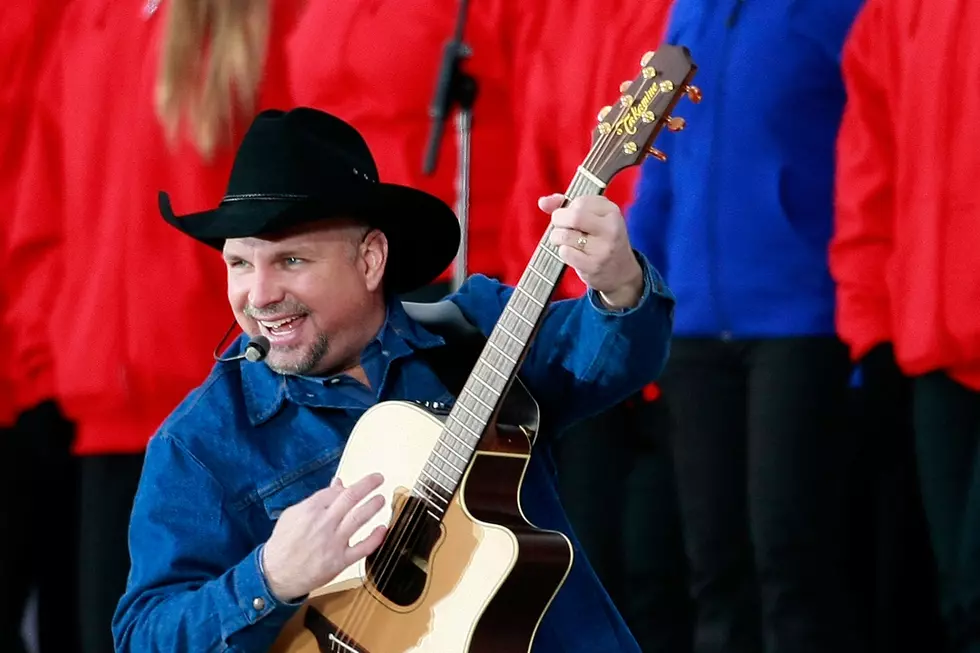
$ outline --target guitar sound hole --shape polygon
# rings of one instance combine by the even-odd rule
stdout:
[[[419,599],[425,587],[431,553],[441,534],[441,524],[432,517],[420,499],[410,496],[390,528],[384,544],[366,559],[369,577],[379,592],[396,605],[409,606]]]

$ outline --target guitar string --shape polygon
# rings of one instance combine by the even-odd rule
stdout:
[[[393,576],[405,539],[412,540],[405,550],[410,552],[417,542],[418,538],[426,529],[423,523],[414,527],[410,526],[421,516],[424,520],[424,513],[427,509],[421,506],[420,500],[410,510],[411,514],[406,518],[404,514],[396,520],[395,538],[395,545],[386,548],[390,551],[383,561],[381,571],[374,574],[380,593],[384,594],[384,590]],[[370,615],[372,605],[375,601],[367,589],[361,589],[340,629],[353,638],[356,630]],[[612,140],[621,135],[616,133],[616,127],[629,112],[629,107],[624,108],[610,132],[598,138],[583,162],[583,167],[591,172],[591,166],[605,154],[607,164],[613,155],[613,150],[602,152]],[[595,184],[582,175],[577,171],[566,194],[571,199]],[[548,239],[553,228],[550,223],[538,245],[550,244]],[[536,250],[529,266],[522,275],[521,284],[530,273],[530,267],[538,254]],[[447,512],[453,500],[451,495],[443,512]],[[467,466],[472,462],[473,451]],[[653,98],[660,94],[658,88]],[[604,189],[595,189],[601,194]],[[377,568],[377,561],[372,567]],[[435,493],[441,498],[441,493]],[[347,639],[341,636],[337,639]]]

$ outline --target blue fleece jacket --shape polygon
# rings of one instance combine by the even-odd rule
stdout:
[[[834,145],[845,99],[839,64],[841,47],[862,0],[675,0],[665,41],[689,47],[699,69],[694,81],[705,95],[700,106],[683,101],[675,112],[687,118],[687,128],[679,134],[664,132],[655,144],[670,156],[666,165],[650,157],[643,165],[627,224],[634,244],[660,270],[677,298],[675,336],[743,338],[834,334],[834,286],[828,269],[827,250],[833,222]]]

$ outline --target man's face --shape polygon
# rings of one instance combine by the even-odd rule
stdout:
[[[228,239],[222,252],[228,268],[228,297],[239,325],[250,336],[265,335],[272,344],[266,362],[274,371],[286,374],[315,374],[341,370],[357,361],[365,336],[361,331],[370,326],[370,315],[377,307],[387,248],[386,240],[380,231],[368,229],[352,221],[331,220],[318,222],[276,237]]]

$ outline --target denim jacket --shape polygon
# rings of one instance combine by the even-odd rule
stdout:
[[[265,653],[299,605],[279,602],[270,592],[259,565],[261,550],[282,510],[330,484],[348,435],[357,419],[372,405],[382,400],[439,401],[452,405],[453,397],[414,352],[443,344],[443,340],[410,319],[399,301],[392,301],[383,327],[361,356],[372,391],[347,375],[317,377],[285,376],[274,373],[263,363],[218,363],[204,383],[180,404],[150,440],[131,518],[129,542],[132,564],[127,589],[117,608],[112,627],[118,653],[231,651]],[[637,307],[623,311],[606,310],[592,291],[579,299],[552,302],[522,367],[520,377],[551,421],[549,433],[615,404],[658,376],[668,355],[674,300],[656,270],[640,255],[645,277],[644,292]],[[571,538],[575,552],[574,566],[538,628],[534,653],[639,652],[638,647],[576,542],[558,499],[547,438],[538,440],[523,486],[521,500],[526,517],[539,527],[560,530]],[[489,336],[513,289],[477,274],[449,298],[472,324]],[[228,352],[240,353],[247,342],[243,335]]]

